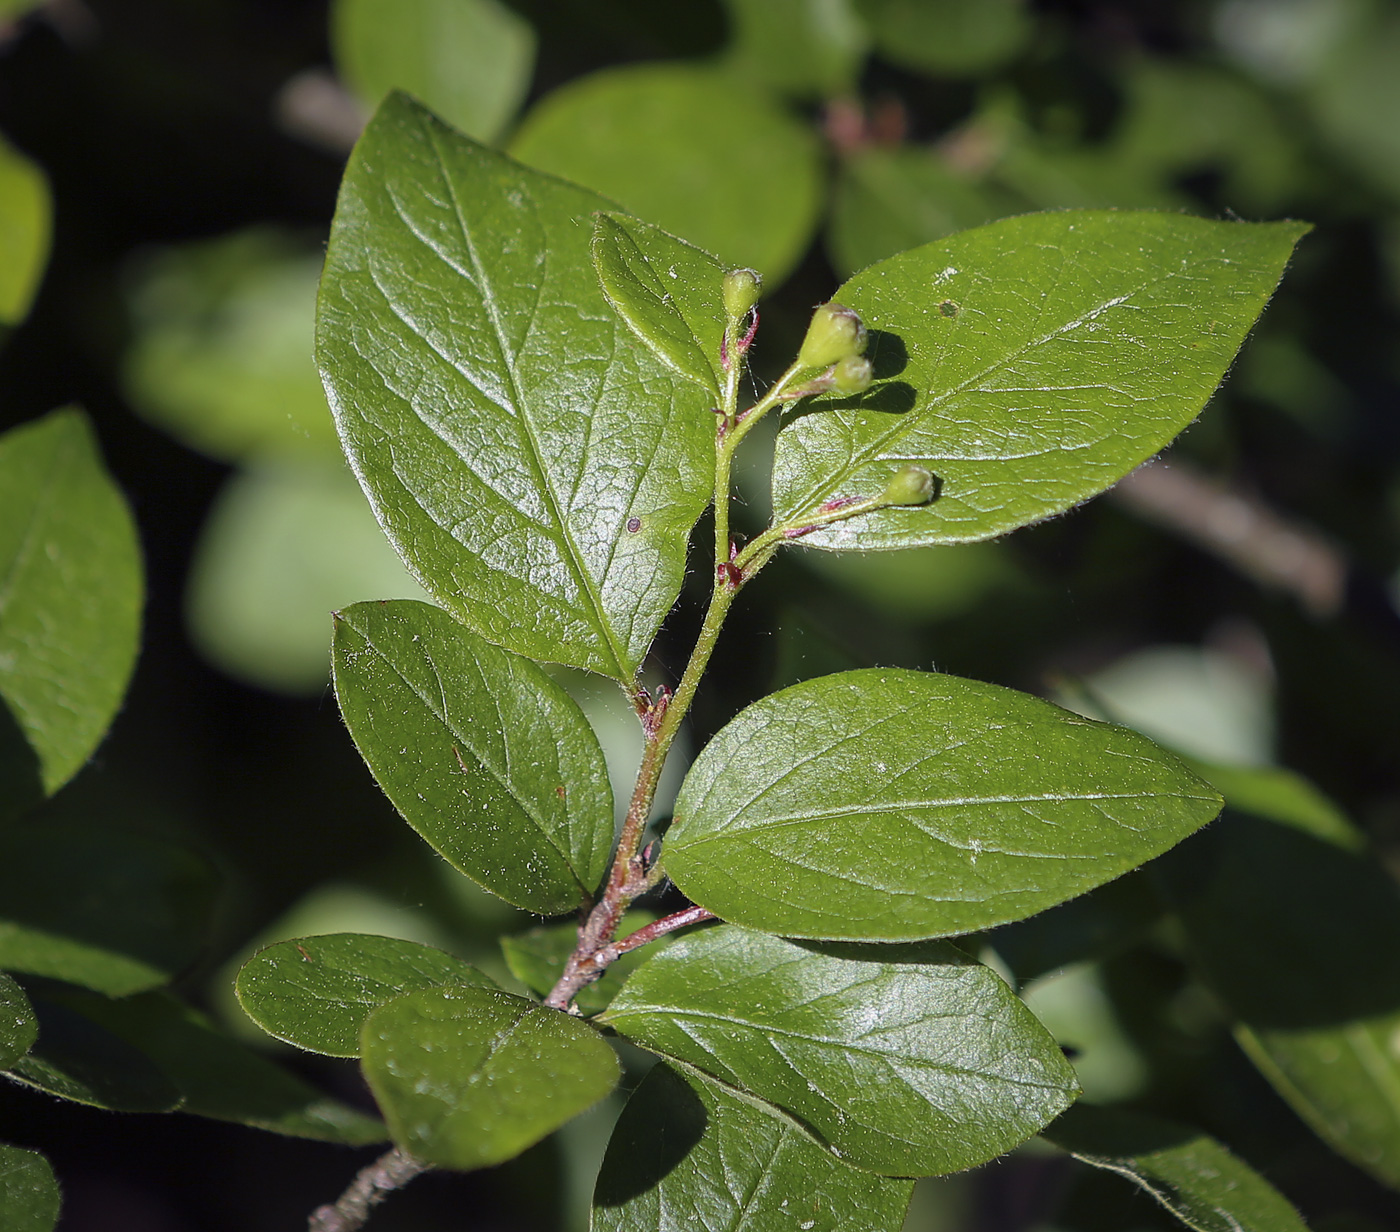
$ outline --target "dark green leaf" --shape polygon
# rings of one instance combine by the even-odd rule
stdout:
[[[37,166],[0,138],[0,328],[15,325],[25,317],[40,280],[48,256],[51,225],[50,198],[46,179]]]
[[[38,1028],[32,1007],[22,988],[7,976],[0,972],[0,1069],[7,1068],[26,1053],[36,1040]]]
[[[593,1232],[762,1232],[781,1227],[817,1232],[900,1232],[914,1182],[869,1174],[846,1166],[779,1111],[691,1071],[681,1072],[661,1063],[653,1068],[629,1100],[613,1133],[594,1193]]]
[[[902,947],[814,946],[724,925],[685,937],[638,969],[601,1019],[642,1046],[697,1067],[798,1117],[841,1157],[868,1171],[897,1176],[940,1174],[976,1166],[1029,1138],[1069,1104],[1078,1092],[1072,1070],[1047,1032],[995,974],[945,943]]]
[[[437,601],[490,640],[532,657],[584,667],[629,682],[680,589],[689,529],[708,501],[713,487],[713,417],[700,390],[667,369],[619,321],[604,298],[589,258],[592,213],[612,204],[594,194],[524,168],[455,134],[402,95],[393,95],[372,122],[348,165],[328,254],[318,318],[318,356],[345,448],[391,540]]]
[[[721,296],[725,267],[707,253],[647,223],[616,213],[600,213],[595,220],[592,255],[604,294],[623,320],[666,365],[705,388],[707,395],[718,400],[724,377],[720,364],[721,343],[727,320]]]
[[[203,946],[216,904],[219,882],[211,867],[200,857],[164,842],[131,834],[70,825],[18,828],[0,834],[0,968],[62,979],[117,997],[165,984],[192,964]]]
[[[0,1143],[0,1226],[11,1232],[51,1232],[57,1222],[60,1205],[60,1193],[53,1171],[46,1158],[39,1153]]]
[[[724,919],[788,936],[883,940],[953,935],[1023,918],[1098,886],[1159,854],[1210,820],[1221,807],[1216,794],[1172,756],[1130,730],[1091,721],[1017,691],[933,673],[871,668],[824,677],[780,691],[746,709],[713,739],[692,765],[677,802],[664,854],[666,871],[688,896]]]
[[[614,1052],[593,1027],[569,1015],[496,990],[452,987],[419,990],[387,1003],[368,1017],[361,1035],[364,1070],[399,1146],[422,1161],[449,1168],[476,1169],[512,1158],[606,1096],[618,1082],[619,1070]]]
[[[737,75],[798,97],[855,95],[856,80],[870,39],[850,0],[725,0],[731,23],[731,40],[724,61]]]
[[[868,20],[880,55],[896,64],[941,76],[976,76],[1016,55],[1033,31],[1024,0],[980,0],[972,5],[960,0],[857,0],[858,8]]]
[[[451,984],[494,987],[490,978],[463,960],[432,947],[388,937],[349,933],[307,937],[280,942],[261,950],[240,969],[235,985],[239,1001],[251,1018],[269,1034],[306,1050],[350,1058],[359,1055],[359,1033],[364,1020],[375,1008],[413,989]]]
[[[356,743],[382,787],[410,824],[456,868],[512,904],[550,916],[574,909],[597,887],[606,869],[613,837],[613,804],[606,766],[598,742],[577,704],[535,664],[478,638],[442,611],[427,604],[399,601],[355,605],[338,614],[333,645],[334,679],[342,714]]]
[[[1306,1226],[1290,1203],[1263,1178],[1214,1139],[1194,1129],[1134,1113],[1076,1105],[1046,1130],[1042,1136],[1089,1165],[1120,1174],[1156,1198],[1168,1210],[1195,1232],[1306,1232]]]
[[[862,272],[841,287],[834,298],[858,312],[873,333],[869,350],[877,380],[869,392],[854,399],[823,399],[791,416],[778,437],[773,478],[775,518],[781,524],[798,525],[828,499],[878,495],[899,465],[917,462],[939,478],[936,498],[924,507],[891,509],[833,524],[802,539],[804,545],[833,549],[888,548],[986,539],[1063,511],[1104,490],[1165,445],[1200,412],[1271,294],[1304,224],[1215,222],[1168,213],[1071,211],[1010,218],[895,256]]]
[[[414,95],[454,127],[482,141],[494,141],[510,121],[529,89],[537,41],[530,25],[508,7],[494,0],[336,0],[331,12],[331,40],[338,72],[371,109],[395,88]]]
[[[546,997],[558,980],[579,939],[577,926],[570,923],[532,929],[526,932],[501,938],[501,944],[509,969],[529,990],[542,998]],[[601,1011],[610,1003],[631,971],[675,938],[668,934],[640,949],[624,954],[607,968],[599,979],[581,989],[573,1001],[583,1015],[591,1015]],[[617,934],[620,939],[659,918],[652,912],[632,911],[624,919]]]
[[[529,164],[598,190],[621,203],[627,210],[693,242],[732,265],[757,268],[775,287],[794,268],[810,241],[818,219],[821,196],[821,166],[815,135],[762,92],[722,71],[677,64],[612,68],[569,83],[534,105],[509,145],[512,154]]]
[[[56,791],[81,767],[107,730],[127,686],[136,657],[142,598],[142,573],[135,528],[123,498],[102,466],[88,421],[80,411],[61,410],[0,436],[0,781],[0,818],[19,811]]]
[[[1393,880],[1366,850],[1365,838],[1308,784],[1284,771],[1204,768],[1226,793],[1227,811],[1222,820],[1153,869],[1185,926],[1194,968],[1236,1017],[1236,1035],[1246,1052],[1283,1097],[1335,1150],[1391,1185],[1400,1185],[1400,1060],[1394,1045],[1400,1037],[1400,895]]]

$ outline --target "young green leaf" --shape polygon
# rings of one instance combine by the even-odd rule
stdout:
[[[702,750],[686,777],[666,839],[665,870],[688,896],[726,920],[788,936],[886,941],[952,935],[1024,918],[1104,883],[1162,852],[1216,816],[1220,797],[1172,756],[1133,731],[1085,719],[1015,690],[933,673],[872,668],[822,677],[773,694],[743,711]]]
[[[857,95],[856,79],[868,48],[869,37],[850,0],[724,0],[733,31],[723,62],[737,76],[795,96],[823,100]]]
[[[366,1017],[377,1007],[411,990],[452,984],[496,987],[489,977],[459,958],[429,946],[388,937],[345,933],[283,941],[261,950],[240,969],[234,986],[241,1006],[258,1025],[275,1037],[309,1051],[344,1057],[359,1056],[359,1032]]]
[[[868,947],[801,944],[724,925],[685,937],[640,967],[600,1019],[640,1045],[692,1065],[798,1117],[842,1158],[867,1171],[893,1176],[944,1174],[978,1165],[1029,1138],[1072,1102],[1078,1090],[1071,1068],[1051,1037],[998,976],[947,944],[929,943],[915,947]]]
[[[412,101],[395,93],[379,109],[348,164],[329,247],[317,318],[318,357],[343,444],[386,532],[432,596],[487,639],[538,659],[585,667],[629,683],[682,583],[688,532],[712,493],[714,425],[702,391],[669,370],[621,323],[604,298],[589,259],[591,216],[612,202],[524,167],[453,132]]]
[[[17,828],[0,832],[0,968],[59,979],[114,996],[125,996],[168,983],[196,960],[206,940],[220,885],[210,865],[198,856],[157,839],[74,825]]]
[[[874,549],[983,540],[1063,511],[1106,489],[1165,445],[1201,411],[1275,287],[1304,224],[1214,222],[1166,212],[1066,211],[1007,219],[902,253],[856,274],[833,297],[859,314],[869,328],[876,382],[856,400],[820,400],[788,420],[778,437],[773,478],[775,521],[796,526],[828,500],[875,496],[902,463],[920,464],[940,479],[938,498],[923,508],[886,510],[834,524],[803,537],[803,545],[831,549]]]
[[[37,1038],[38,1028],[33,1009],[22,988],[8,976],[0,972],[0,1069],[6,1069],[29,1050]]]
[[[1043,1137],[1089,1165],[1115,1172],[1137,1185],[1195,1232],[1306,1232],[1306,1226],[1290,1203],[1256,1172],[1212,1138],[1196,1130],[1139,1114],[1080,1105],[1074,1106],[1042,1133]]]
[[[0,436],[0,633],[0,779],[0,820],[56,792],[86,761],[106,731],[125,692],[137,653],[143,584],[136,530],[124,500],[102,465],[88,420],[81,412],[67,408]]]
[[[971,77],[992,69],[1017,53],[1034,30],[1024,0],[981,0],[973,5],[954,0],[857,0],[858,11],[866,18],[881,56],[896,64],[940,76]]]
[[[723,1086],[688,1068],[683,1071],[658,1063],[632,1095],[617,1122],[595,1187],[592,1229],[597,1232],[764,1232],[776,1226],[804,1229],[808,1232],[900,1232],[913,1188],[912,1180],[878,1176],[846,1166],[779,1110]]]
[[[6,1144],[0,1144],[0,1226],[11,1232],[51,1232],[57,1221],[60,1205],[60,1193],[52,1168],[45,1157],[39,1153]]]
[[[595,220],[591,255],[605,296],[629,327],[668,366],[701,386],[709,397],[718,399],[725,376],[719,362],[727,312],[721,295],[726,268],[708,253],[654,226],[619,213],[600,213]]]
[[[758,87],[717,69],[673,63],[612,68],[569,82],[540,101],[528,113],[508,148],[521,161],[605,193],[627,209],[718,255],[727,264],[757,268],[775,287],[795,266],[812,238],[820,213],[822,169],[816,135]]]
[[[509,970],[531,991],[543,999],[556,984],[578,942],[578,928],[574,922],[540,927],[500,939]],[[584,1016],[598,1013],[610,1003],[632,970],[674,939],[674,935],[663,935],[643,948],[625,953],[606,968],[601,977],[580,989],[573,1002]],[[632,909],[623,919],[617,931],[619,940],[659,918],[652,912]]]
[[[0,138],[0,255],[0,329],[15,325],[25,317],[40,280],[48,254],[51,226],[51,203],[46,179],[37,166]]]
[[[535,664],[482,640],[436,607],[411,601],[360,603],[337,615],[331,658],[337,697],[350,733],[385,792],[408,821],[447,860],[480,885],[517,906],[546,915],[572,911],[595,889],[605,873],[613,836],[613,804],[606,766],[596,737],[576,703]]]
[[[497,990],[463,987],[421,989],[389,1002],[370,1015],[361,1032],[361,1052],[365,1074],[399,1146],[417,1159],[443,1167],[474,1170],[512,1158],[606,1096],[618,1082],[619,1068],[614,1052],[593,1027],[566,1014]]]

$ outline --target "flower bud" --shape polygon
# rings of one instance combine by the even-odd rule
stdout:
[[[826,367],[846,358],[863,354],[867,340],[866,330],[857,313],[834,302],[829,302],[818,307],[815,311],[799,352],[798,363],[804,367]]]
[[[845,357],[836,364],[832,374],[834,388],[842,394],[853,395],[863,393],[870,387],[873,377],[872,365],[869,359],[858,355]]]
[[[925,468],[914,464],[905,464],[889,480],[882,498],[883,502],[891,506],[916,506],[926,504],[933,498],[935,491],[934,475]]]
[[[760,295],[762,279],[758,272],[749,268],[739,268],[728,271],[724,276],[722,295],[724,307],[731,320],[741,320],[756,304]]]

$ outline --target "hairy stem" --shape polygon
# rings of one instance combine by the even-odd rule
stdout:
[[[358,1173],[351,1184],[334,1204],[320,1207],[309,1217],[308,1232],[355,1232],[365,1224],[373,1208],[391,1193],[427,1169],[428,1165],[421,1163],[395,1147]]]

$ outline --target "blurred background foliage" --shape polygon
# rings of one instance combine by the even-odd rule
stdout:
[[[792,354],[808,313],[847,274],[894,252],[1006,214],[1063,206],[1153,207],[1240,218],[1306,217],[1316,226],[1229,381],[1200,422],[1163,459],[1091,506],[998,543],[861,557],[790,552],[747,597],[694,712],[692,748],[755,696],[805,677],[871,663],[937,668],[1032,690],[1135,726],[1211,766],[1237,813],[1157,868],[984,942],[1073,1054],[1091,1099],[1129,1102],[1206,1128],[1262,1169],[1321,1230],[1400,1227],[1400,945],[1394,883],[1400,864],[1400,7],[1389,0],[447,0],[0,0],[0,428],[81,403],[138,522],[148,587],[141,655],[126,702],[94,760],[7,841],[75,854],[64,875],[129,900],[148,883],[102,876],[157,843],[142,876],[174,878],[195,909],[157,976],[108,995],[162,982],[251,1040],[229,991],[232,969],[254,947],[282,937],[349,928],[442,944],[508,978],[491,939],[536,923],[455,877],[392,814],[342,731],[327,684],[328,611],[357,600],[421,594],[387,546],[339,454],[310,353],[316,280],[345,152],[380,96],[401,86],[474,137],[610,195],[625,207],[767,276],[755,365],[771,375]],[[14,1087],[0,1093],[0,1139],[46,1150],[67,1191],[64,1230],[291,1228],[354,1170],[346,1149],[199,1120],[95,1113]],[[908,1229],[1154,1229],[1171,1220],[1120,1181],[1030,1149],[970,1176],[920,1184]],[[383,1229],[576,1228],[614,1104],[501,1170],[419,1181],[375,1219]],[[625,781],[638,739],[612,691],[569,677]],[[322,1089],[366,1106],[348,1066],[276,1055]],[[683,607],[664,631],[652,673],[670,680],[687,650],[696,616]],[[765,465],[755,457],[742,477],[752,527],[763,518]]]

